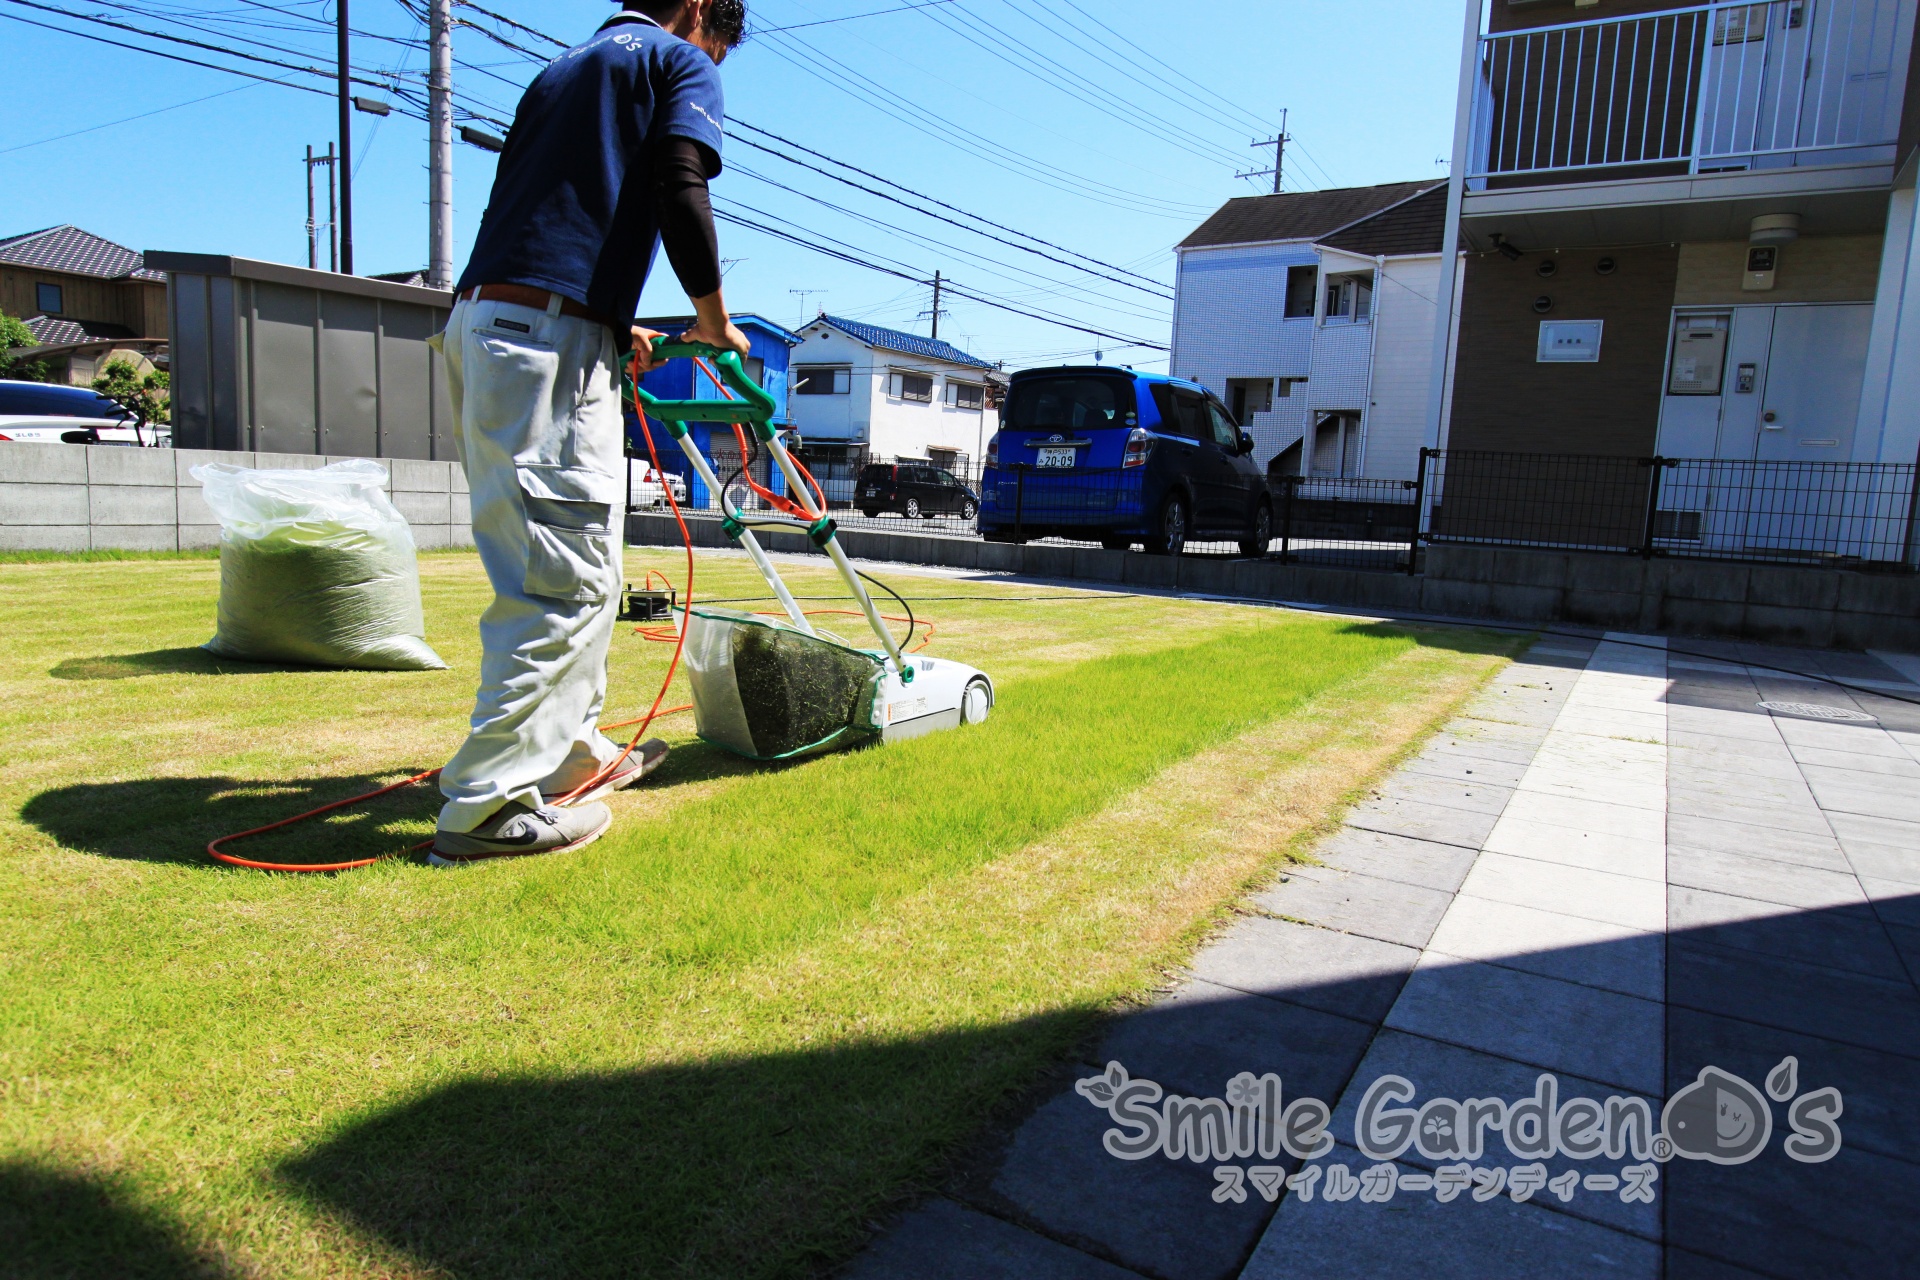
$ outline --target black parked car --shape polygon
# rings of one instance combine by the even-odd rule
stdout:
[[[967,520],[974,520],[979,504],[978,495],[948,471],[928,464],[870,464],[862,468],[857,479],[853,504],[869,519],[885,512],[899,513],[910,518],[927,518],[942,514],[956,514]]]

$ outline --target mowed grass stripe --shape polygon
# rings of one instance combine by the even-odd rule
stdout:
[[[1284,715],[1317,692],[1403,653],[1413,642],[1402,633],[1330,621],[1254,630],[1220,643],[1109,657],[1011,687],[986,725],[818,760],[774,772],[657,821],[625,826],[578,857],[531,870],[508,904],[477,895],[479,914],[527,936],[494,940],[507,945],[564,937],[670,965],[730,963],[807,936],[934,880],[995,859],[1107,804],[1181,759]]]

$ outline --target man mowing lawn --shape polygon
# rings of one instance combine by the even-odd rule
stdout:
[[[442,337],[471,495],[473,537],[496,596],[480,621],[484,657],[470,735],[440,776],[445,797],[431,859],[437,865],[577,849],[604,834],[613,816],[600,797],[638,781],[665,759],[658,739],[624,752],[596,728],[606,695],[608,647],[616,619],[625,505],[619,370],[630,349],[650,369],[652,332],[631,323],[661,241],[698,318],[683,337],[746,354],[748,341],[728,320],[707,182],[721,170],[723,98],[717,67],[743,36],[746,0],[629,0],[592,38],[554,61],[530,86],[517,111],[474,251]]]

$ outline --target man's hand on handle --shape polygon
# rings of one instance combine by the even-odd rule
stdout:
[[[637,325],[631,325],[632,342],[631,349],[636,356],[640,372],[644,374],[667,362],[654,358],[653,341],[665,335],[659,332]]]
[[[694,300],[697,317],[696,324],[679,336],[682,341],[704,343],[722,350],[731,350],[744,357],[749,353],[749,339],[730,321],[721,290]]]
[[[721,293],[717,292],[694,301],[697,317],[695,325],[677,336],[679,341],[703,343],[721,350],[731,350],[744,357],[749,352],[749,341],[745,334],[731,323]],[[666,335],[639,325],[631,325],[632,350],[638,358],[640,372],[646,373],[667,363],[655,356],[653,342]]]

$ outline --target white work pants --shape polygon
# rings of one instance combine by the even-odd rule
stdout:
[[[536,807],[584,783],[620,752],[596,727],[605,700],[607,652],[617,617],[625,504],[623,426],[619,405],[618,356],[612,332],[598,323],[560,315],[558,297],[546,311],[496,301],[457,301],[443,338],[457,437],[471,492],[473,537],[496,596],[480,619],[483,659],[470,736],[441,774],[441,830],[471,832],[511,800]]]

